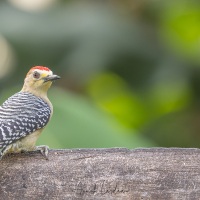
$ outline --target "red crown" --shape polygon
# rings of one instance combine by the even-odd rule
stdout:
[[[34,66],[36,67],[32,67],[31,70],[39,69],[39,70],[52,71],[48,68],[43,66]]]

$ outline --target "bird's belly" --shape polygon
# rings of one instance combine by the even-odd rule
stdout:
[[[28,135],[12,144],[11,145],[10,149],[9,149],[8,153],[12,153],[13,152],[18,153],[22,151],[31,151],[35,150],[35,145],[37,140],[41,133],[43,129],[40,129],[34,132],[29,135]]]

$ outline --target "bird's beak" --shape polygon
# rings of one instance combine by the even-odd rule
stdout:
[[[51,75],[47,76],[43,78],[44,82],[52,81],[62,78],[60,76],[56,75]]]

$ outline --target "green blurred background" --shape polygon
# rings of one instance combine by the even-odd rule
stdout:
[[[56,0],[9,0],[0,2],[0,99],[1,103],[22,87],[24,77],[30,67],[37,65],[44,65],[52,69],[54,73],[59,75],[63,78],[55,83],[48,94],[54,106],[54,114],[51,121],[40,138],[37,144],[45,144],[53,148],[76,148],[125,147],[129,148],[161,146],[166,147],[200,147],[200,2],[196,0],[170,0],[166,1],[150,0]]]

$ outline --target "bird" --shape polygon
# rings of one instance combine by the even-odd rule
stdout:
[[[51,118],[53,113],[53,106],[47,96],[47,92],[50,87],[55,80],[60,79],[60,76],[54,74],[48,67],[42,66],[33,66],[28,72],[24,80],[24,84],[21,90],[10,97],[0,106],[0,161],[4,155],[10,153],[18,153],[30,151],[34,151],[39,150],[43,156],[45,156],[48,160],[48,151],[49,147],[45,145],[36,146],[36,142],[39,137]]]

